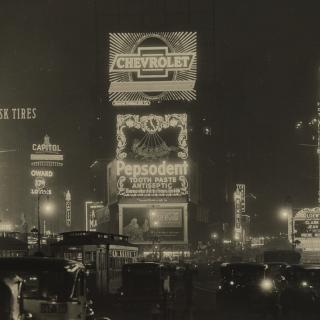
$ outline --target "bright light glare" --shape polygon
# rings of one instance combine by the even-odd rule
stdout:
[[[309,284],[305,281],[302,281],[301,284],[302,287],[307,287],[308,285]]]
[[[211,238],[213,239],[217,239],[218,238],[218,234],[216,233],[211,233]]]
[[[48,202],[44,204],[43,208],[44,212],[49,214],[53,212],[54,208],[54,205],[50,202]]]
[[[280,212],[280,218],[284,220],[288,219],[288,218],[290,214],[288,209],[282,209]]]
[[[272,280],[268,279],[264,279],[260,284],[260,286],[263,290],[268,291],[272,289],[273,288],[273,284]]]
[[[234,281],[230,281],[230,285],[233,286],[235,284]]]

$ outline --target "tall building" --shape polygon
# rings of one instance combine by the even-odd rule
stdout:
[[[152,251],[156,242],[160,241],[163,251],[172,251],[174,245],[177,251],[190,251],[190,246],[203,236],[203,228],[194,228],[197,223],[203,226],[208,224],[214,203],[213,187],[208,188],[207,177],[215,184],[212,173],[215,169],[211,162],[215,162],[209,154],[213,151],[211,140],[213,134],[212,117],[214,110],[214,44],[214,9],[212,0],[199,2],[192,0],[186,2],[176,1],[135,1],[125,1],[120,5],[115,1],[97,1],[95,10],[97,22],[97,100],[96,107],[97,117],[92,136],[96,143],[96,158],[105,159],[116,158],[109,168],[115,173],[107,175],[108,196],[98,199],[108,205],[110,209],[111,220],[116,222],[111,228],[115,232],[127,233],[131,230],[137,229],[137,240],[130,239],[144,245],[147,250]],[[116,199],[110,199],[111,191],[116,187]],[[201,179],[201,184],[197,187],[194,182]],[[197,191],[201,197],[196,196]]]

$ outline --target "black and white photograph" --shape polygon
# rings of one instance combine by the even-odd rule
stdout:
[[[320,318],[320,18],[320,2],[315,0],[0,0],[0,320],[314,320]]]

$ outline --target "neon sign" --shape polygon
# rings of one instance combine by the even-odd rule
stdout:
[[[156,115],[152,114],[143,116],[126,114],[117,116],[117,138],[116,163],[115,167],[117,182],[118,195],[128,197],[144,197],[187,196],[189,187],[188,180],[189,169],[187,160],[188,156],[187,129],[187,114]]]
[[[196,100],[195,84],[197,75],[197,36],[195,32],[159,32],[155,33],[109,33],[109,77],[110,81],[109,92],[109,101],[116,105],[147,105],[154,101],[171,100],[180,101],[178,100],[189,101]]]
[[[132,164],[127,164],[123,161],[117,161],[117,175],[126,174],[124,175],[131,176],[134,178],[142,176],[146,176],[150,175],[153,176],[157,175],[162,176],[185,175],[187,175],[188,164],[185,160],[183,163],[167,164],[166,161],[162,161],[160,165],[152,164],[147,164],[141,165],[137,164],[131,165]]]
[[[60,145],[52,144],[51,144],[49,135],[45,135],[44,140],[42,144],[32,144],[32,149],[33,153],[30,155],[31,165],[31,166],[42,167],[52,167],[63,166],[63,155],[61,154],[62,150]]]
[[[136,72],[138,78],[143,78],[168,77],[168,71],[187,71],[191,70],[192,63],[195,57],[195,53],[185,54],[169,53],[167,47],[156,47],[152,48],[144,47],[145,48],[140,47],[137,54],[117,54],[111,67],[111,73],[116,71],[121,72]]]

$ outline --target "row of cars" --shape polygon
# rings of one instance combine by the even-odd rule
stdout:
[[[305,316],[311,317],[320,314],[320,265],[290,265],[286,263],[276,262],[264,264],[254,263],[228,263],[222,264],[220,270],[221,280],[216,292],[217,307],[221,315],[228,316],[243,314],[244,315],[254,314],[278,318],[291,319],[293,316],[297,319],[304,319]]]

